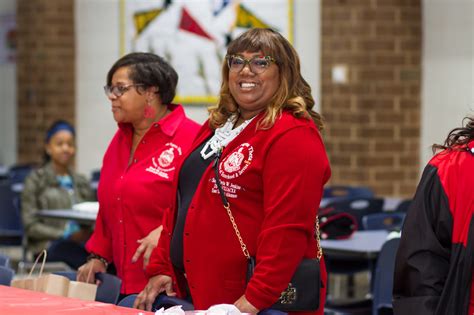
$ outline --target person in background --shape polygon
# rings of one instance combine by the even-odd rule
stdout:
[[[304,257],[317,257],[318,245],[315,236],[316,213],[322,196],[323,186],[330,176],[330,168],[320,133],[322,123],[320,115],[312,109],[314,102],[310,87],[301,75],[299,58],[293,47],[281,34],[269,29],[250,29],[229,44],[223,70],[219,104],[211,109],[209,121],[202,127],[189,153],[180,167],[176,182],[177,202],[166,215],[166,223],[158,246],[153,253],[146,272],[150,279],[146,287],[135,300],[134,307],[150,310],[159,292],[191,298],[196,309],[206,309],[215,304],[232,303],[242,312],[255,313],[274,304],[288,285],[296,268]],[[247,259],[229,214],[225,209],[217,181],[221,184],[242,240],[251,256],[256,257],[255,271],[250,281],[246,283]],[[323,314],[327,278],[323,259],[321,258],[321,282],[320,307],[312,314]]]
[[[464,126],[452,130],[443,145],[433,145],[433,151],[438,151],[426,166],[405,220],[396,259],[393,294],[395,314],[444,314],[470,315],[474,313],[474,188],[474,117],[466,117]]]
[[[73,126],[63,120],[53,123],[47,132],[45,140],[45,165],[34,171],[25,179],[24,188],[21,195],[21,209],[22,219],[27,241],[27,249],[35,256],[44,249],[48,249],[47,261],[64,261],[71,267],[76,269],[85,262],[87,255],[84,245],[91,233],[90,227],[80,225],[73,221],[65,221],[54,219],[48,219],[37,217],[37,211],[45,209],[70,209],[76,203],[93,200],[94,196],[87,179],[83,176],[73,171],[71,167],[75,152],[75,132]]]
[[[122,57],[112,66],[107,75],[107,85],[103,88],[111,103],[112,114],[119,127],[104,156],[98,190],[99,211],[94,232],[85,247],[90,253],[87,263],[80,267],[77,276],[78,281],[95,282],[94,277],[88,277],[89,273],[105,272],[109,263],[114,263],[118,276],[122,281],[121,295],[126,295],[140,292],[148,282],[144,270],[148,262],[151,252],[156,245],[161,234],[163,213],[172,203],[175,197],[172,193],[172,184],[177,164],[190,146],[200,126],[186,117],[182,106],[171,103],[175,95],[178,76],[174,69],[162,58],[151,53],[132,53]]]

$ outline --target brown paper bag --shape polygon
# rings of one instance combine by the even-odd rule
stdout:
[[[46,250],[43,250],[38,256],[35,261],[27,277],[22,279],[16,279],[12,280],[11,285],[13,287],[21,288],[22,289],[26,289],[34,291],[38,291],[39,286],[38,282],[38,278],[42,276],[44,265],[46,261],[47,254]],[[41,257],[43,257],[43,261],[40,268],[39,277],[33,276],[32,275],[35,268],[38,262]]]
[[[68,293],[70,280],[63,276],[52,274],[48,274],[40,276],[36,280],[36,291],[47,293],[52,295],[63,296],[67,296]]]
[[[36,287],[36,279],[32,278],[26,278],[22,279],[13,279],[11,282],[11,286],[14,287],[31,290],[35,291]]]
[[[96,297],[97,289],[97,285],[83,282],[74,281],[70,281],[69,284],[68,290],[67,297],[76,298],[84,300],[94,301]]]
[[[11,282],[11,286],[14,287],[47,293],[53,295],[76,298],[94,301],[96,296],[97,286],[98,285],[81,282],[71,281],[66,277],[59,275],[52,274],[42,275],[47,254],[46,250],[44,250],[37,258],[30,271],[29,275],[23,279],[16,279]],[[40,269],[39,276],[32,276],[34,270],[41,256],[43,259]]]

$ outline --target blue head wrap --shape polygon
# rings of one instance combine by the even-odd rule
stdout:
[[[65,130],[71,132],[75,137],[75,131],[73,126],[67,122],[65,121],[58,121],[51,126],[47,132],[45,140],[46,143],[48,143],[53,135],[60,131]]]

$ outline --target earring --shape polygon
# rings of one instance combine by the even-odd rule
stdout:
[[[144,117],[146,118],[150,118],[154,117],[156,113],[155,112],[154,108],[151,105],[149,100],[148,99],[144,109]]]

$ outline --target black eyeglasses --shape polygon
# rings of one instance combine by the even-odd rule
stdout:
[[[144,86],[144,84],[128,84],[130,85],[126,85],[108,86],[109,85],[104,86],[104,91],[107,97],[110,98],[114,96],[118,98],[119,97],[120,97],[129,90],[131,89],[129,88],[140,86]]]
[[[252,57],[251,59],[247,59],[237,55],[228,55],[226,56],[228,67],[231,72],[238,72],[242,71],[244,67],[248,64],[251,71],[256,74],[260,74],[264,72],[272,63],[276,63],[276,61],[273,57],[269,56],[262,56],[264,57],[258,56]]]

